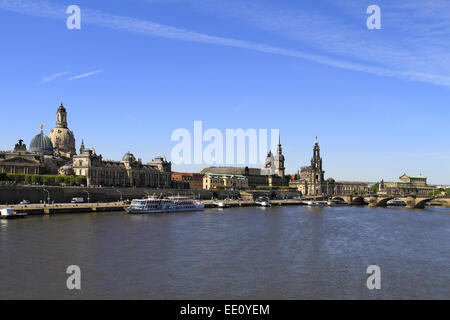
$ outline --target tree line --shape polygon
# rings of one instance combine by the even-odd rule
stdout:
[[[71,176],[49,175],[42,175],[20,174],[12,174],[0,173],[0,181],[5,182],[12,182],[18,184],[32,184],[59,185],[75,185],[79,186],[82,185],[86,185],[86,176]]]

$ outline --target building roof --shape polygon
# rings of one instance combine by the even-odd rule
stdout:
[[[129,152],[128,152],[123,156],[122,161],[125,162],[135,162],[136,160],[133,154]]]
[[[41,133],[35,136],[31,141],[29,150],[32,152],[40,153],[44,154],[49,155],[53,154],[53,145],[49,137],[48,137],[41,132]]]
[[[220,174],[207,172],[205,175],[206,176],[214,178],[230,178],[243,179],[247,179],[246,177],[242,175],[224,174]]]
[[[404,174],[403,176],[402,174],[402,178],[404,176],[415,179],[426,179],[426,177],[420,174],[418,175],[410,175]]]
[[[261,169],[259,168],[237,167],[207,167],[209,168],[204,168],[200,173],[204,174],[208,173],[221,174],[242,175],[244,176],[248,174],[248,175],[253,176],[257,176],[261,175]]]

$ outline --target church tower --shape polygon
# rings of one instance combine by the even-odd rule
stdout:
[[[320,148],[317,137],[316,138],[315,143],[313,149],[313,156],[311,159],[311,172],[309,184],[312,186],[310,192],[314,194],[311,195],[319,195],[325,192],[322,187],[324,182],[324,172],[322,169],[322,159],[320,156]]]
[[[67,128],[67,112],[61,101],[61,104],[57,111],[57,116],[56,127],[59,128]]]
[[[53,145],[54,155],[62,157],[69,158],[76,154],[75,143],[75,138],[73,132],[68,128],[67,119],[67,112],[61,101],[61,104],[58,108],[56,114],[56,125],[54,129],[50,133],[49,137]]]
[[[282,153],[282,148],[280,140],[280,135],[279,138],[277,149],[277,153],[275,157],[274,158],[276,173],[277,175],[283,179],[284,179],[285,175],[285,158],[283,154]]]

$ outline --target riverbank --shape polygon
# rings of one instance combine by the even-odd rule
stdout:
[[[25,212],[31,215],[57,214],[70,213],[79,213],[113,211],[124,211],[124,206],[128,205],[123,201],[116,201],[118,202],[100,203],[66,203],[44,204],[31,204],[5,205],[0,205],[0,209],[8,207],[13,209],[18,212]],[[255,201],[251,200],[246,201],[236,200],[234,201],[226,201],[227,206],[232,207],[252,207],[259,206]],[[304,203],[300,200],[271,200],[271,206],[283,206],[304,205]],[[212,200],[205,200],[201,202],[205,205],[205,208],[215,208],[217,207]]]
[[[261,196],[266,196],[272,199],[281,199],[294,198],[300,196],[300,193],[295,191],[273,190],[251,190],[241,191],[190,189],[163,189],[141,188],[118,188],[108,187],[96,188],[76,187],[74,186],[68,187],[33,185],[0,185],[0,204],[18,204],[23,200],[27,200],[33,203],[55,202],[56,203],[69,203],[72,198],[83,198],[87,202],[115,202],[128,199],[134,199],[146,197],[152,195],[164,197],[177,195],[186,196],[202,200],[233,198],[235,199],[242,198],[242,199]]]

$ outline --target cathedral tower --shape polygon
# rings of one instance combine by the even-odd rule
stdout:
[[[277,148],[277,153],[274,158],[276,173],[278,176],[284,179],[285,175],[285,158],[283,154],[282,153],[282,148],[280,140],[280,136],[279,135],[279,140]]]
[[[55,155],[64,157],[69,158],[76,154],[75,143],[75,138],[73,132],[68,128],[67,119],[67,112],[61,101],[61,104],[57,110],[56,115],[56,124],[55,128],[51,131],[49,136],[51,141],[53,145]]]
[[[316,136],[315,143],[313,149],[313,156],[311,159],[311,173],[309,179],[309,184],[311,185],[311,189],[312,195],[319,195],[324,192],[323,183],[325,182],[324,177],[324,172],[322,169],[322,159],[320,156],[320,147]]]

